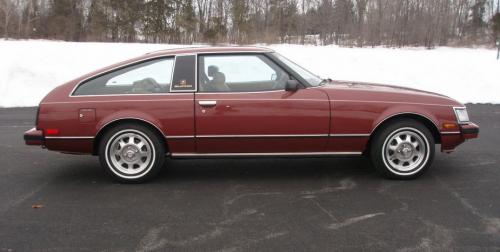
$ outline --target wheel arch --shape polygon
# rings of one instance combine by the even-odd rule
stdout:
[[[167,142],[163,133],[159,127],[153,123],[147,120],[138,118],[119,118],[108,122],[102,125],[94,138],[92,152],[93,155],[98,155],[99,151],[99,144],[102,138],[106,132],[120,124],[128,123],[132,123],[141,125],[146,127],[153,131],[157,136],[160,141],[164,144],[167,154],[169,151],[169,147]]]
[[[439,129],[437,125],[433,120],[426,116],[419,113],[407,112],[403,112],[405,113],[400,113],[389,116],[385,118],[376,124],[370,135],[368,142],[365,149],[365,152],[369,150],[371,146],[372,141],[375,135],[387,125],[395,121],[399,120],[410,119],[415,120],[421,123],[428,128],[432,135],[434,139],[435,143],[441,143],[441,135]]]

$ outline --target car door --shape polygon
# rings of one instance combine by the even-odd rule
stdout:
[[[292,77],[264,54],[207,54],[198,56],[198,71],[199,89],[195,96],[195,115],[196,149],[199,154],[228,154],[257,155],[294,154],[316,152],[321,152],[325,151],[329,131],[330,111],[328,98],[326,94],[319,89],[303,87],[295,91],[285,91],[285,83]]]

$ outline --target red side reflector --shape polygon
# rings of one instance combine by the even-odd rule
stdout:
[[[46,135],[57,135],[59,134],[59,130],[57,129],[46,129],[45,131]]]

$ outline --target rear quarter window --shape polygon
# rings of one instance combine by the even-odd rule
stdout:
[[[104,74],[86,81],[79,85],[73,93],[73,96],[90,95],[103,95],[126,94],[143,94],[168,93],[170,89],[174,62],[174,57],[169,58],[163,58],[151,60],[124,67]]]

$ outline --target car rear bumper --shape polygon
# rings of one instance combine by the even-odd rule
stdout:
[[[32,128],[24,133],[24,140],[26,145],[34,145],[43,146],[45,141],[45,138],[42,130],[37,130],[36,128]]]
[[[467,124],[460,125],[460,130],[455,132],[441,133],[441,150],[444,152],[452,152],[456,147],[464,142],[469,139],[473,139],[479,137],[479,126],[474,123],[469,123]]]

